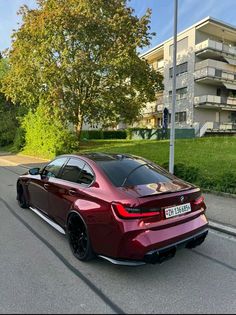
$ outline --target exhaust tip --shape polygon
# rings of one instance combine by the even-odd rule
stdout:
[[[144,257],[144,261],[147,263],[155,264],[158,263],[160,264],[174,257],[176,253],[176,247],[172,247],[165,250],[158,251],[154,251],[147,253]]]

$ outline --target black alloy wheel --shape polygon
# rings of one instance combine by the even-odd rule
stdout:
[[[17,187],[17,200],[20,207],[26,209],[24,208],[28,208],[28,206],[25,196],[23,188],[21,184],[18,184]]]
[[[68,237],[70,246],[73,253],[76,258],[82,261],[87,261],[92,259],[94,255],[91,246],[90,242],[87,228],[82,220],[79,216],[79,215],[74,214],[76,215],[71,215],[68,220]]]

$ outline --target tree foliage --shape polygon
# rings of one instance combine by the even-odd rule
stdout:
[[[150,68],[146,61],[138,56],[137,49],[148,45],[152,35],[149,31],[150,10],[141,19],[135,16],[133,10],[129,8],[126,0],[38,0],[38,9],[31,10],[26,6],[21,7],[22,25],[13,35],[12,47],[8,54],[10,65],[10,70],[4,80],[2,91],[15,102],[19,102],[34,109],[42,101],[49,108],[59,107],[66,119],[70,122],[80,131],[83,121],[107,124],[121,120],[131,122],[136,118],[144,104],[155,99],[155,93],[162,88],[162,76]]]
[[[3,93],[0,93],[0,146],[3,146],[12,143],[14,139],[16,131],[17,126],[17,122],[16,117],[17,108],[11,101],[7,101]],[[0,86],[1,88],[2,81],[3,79],[6,75],[8,71],[8,65],[7,60],[3,58],[0,55]]]

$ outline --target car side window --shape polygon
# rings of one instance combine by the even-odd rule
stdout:
[[[82,171],[81,172],[80,177],[79,181],[80,179],[80,184],[90,185],[93,181],[94,179],[94,175],[90,167],[86,164],[85,165]]]
[[[78,183],[79,181],[80,174],[85,164],[85,162],[81,160],[71,158],[68,162],[64,167],[61,175],[60,178],[65,180],[73,182]]]
[[[42,173],[43,176],[50,177],[58,177],[60,171],[62,166],[63,166],[67,159],[68,158],[58,158],[48,164],[44,169]]]
[[[63,171],[60,177],[62,179],[72,182],[80,184],[88,185],[91,184],[94,178],[94,175],[91,169],[87,164],[87,163],[79,159],[77,159],[71,158],[65,166],[64,165]]]

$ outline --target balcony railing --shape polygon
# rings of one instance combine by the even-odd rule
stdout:
[[[217,123],[219,122],[214,122],[213,124],[213,128],[212,128],[213,130],[226,131],[236,130],[236,123],[232,122],[223,122]]]
[[[198,105],[198,106],[210,104],[210,105],[224,108],[225,107],[230,108],[228,107],[232,107],[236,109],[236,98],[226,97],[217,96],[213,95],[206,95],[202,96],[196,96],[194,99],[194,105]]]
[[[234,46],[230,46],[229,44],[223,43],[209,39],[206,40],[196,45],[195,50],[197,54],[199,52],[208,49],[229,54],[236,56],[236,47]]]
[[[158,114],[156,113],[159,112],[163,110],[163,96],[159,96],[155,102],[149,103],[144,109],[143,107],[142,114],[145,116]]]
[[[218,69],[226,72],[233,73],[235,72],[235,66],[231,65],[228,64],[228,63],[212,59],[209,58],[202,61],[196,63],[195,66],[195,70],[199,70],[206,67],[210,67]]]
[[[211,67],[205,67],[195,71],[194,76],[195,80],[197,80],[205,78],[212,78],[213,80],[228,81],[235,83],[236,77],[236,73],[231,72],[227,72],[224,70]]]

